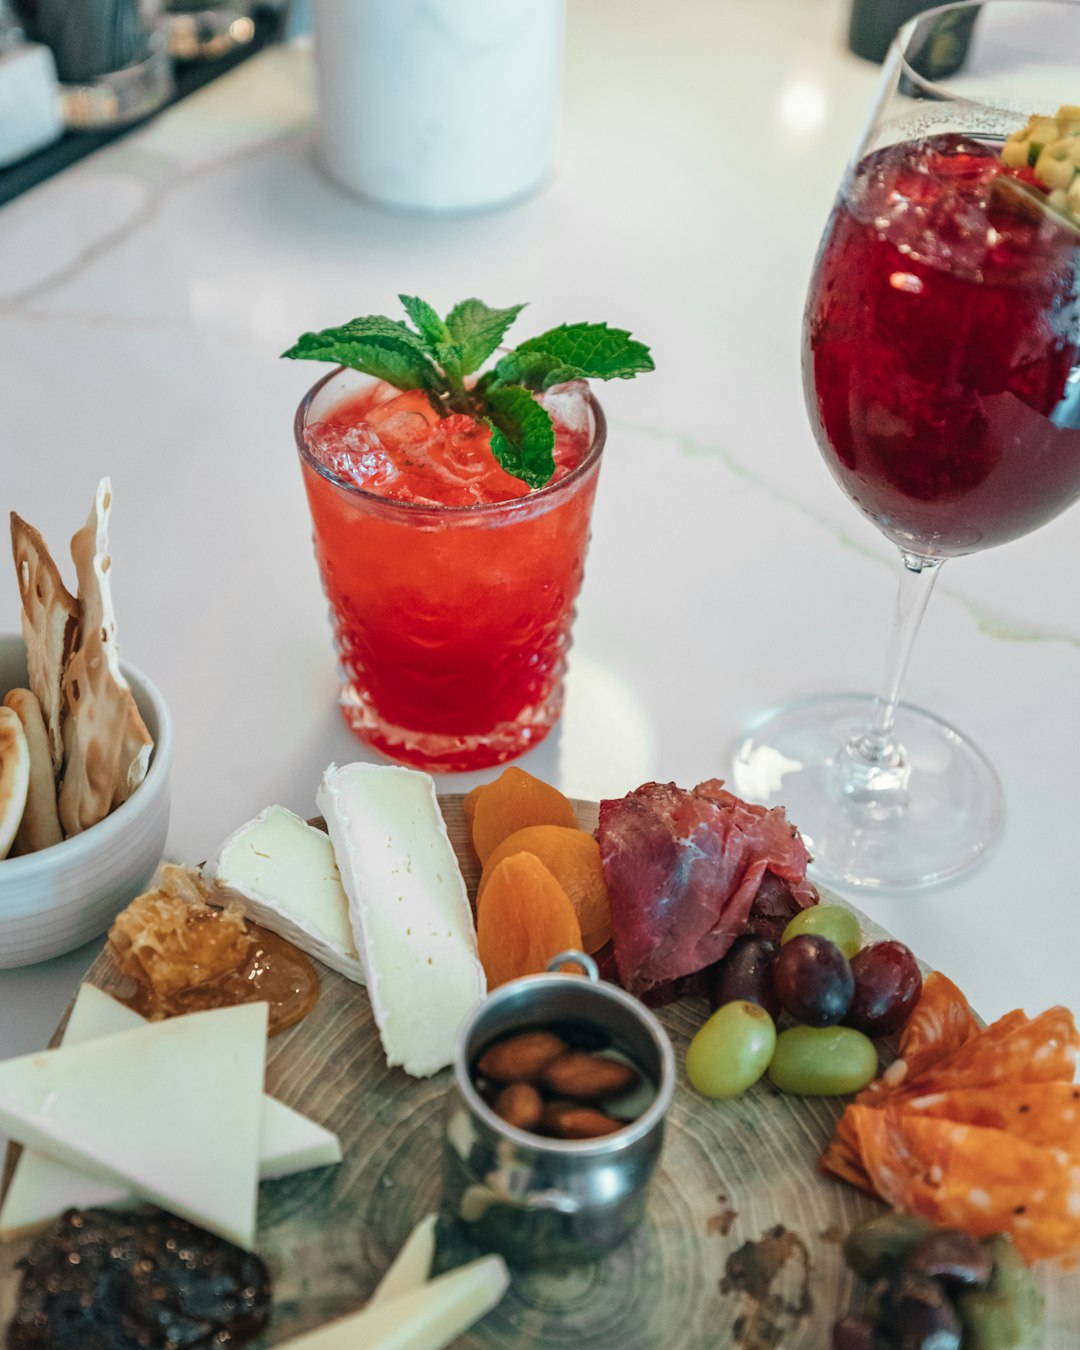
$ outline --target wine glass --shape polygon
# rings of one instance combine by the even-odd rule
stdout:
[[[759,718],[742,740],[732,777],[738,792],[762,803],[786,805],[825,878],[868,887],[912,887],[954,877],[980,860],[1000,830],[1005,812],[1000,782],[986,757],[962,733],[925,710],[898,701],[901,682],[932,588],[945,560],[1015,539],[1056,516],[1080,496],[1080,109],[1061,106],[1080,102],[1080,6],[1073,0],[977,0],[929,11],[907,24],[895,40],[868,126],[845,175],[816,260],[804,318],[803,373],[808,411],[820,451],[843,492],[900,549],[902,567],[886,686],[880,696],[827,695],[797,700]]]

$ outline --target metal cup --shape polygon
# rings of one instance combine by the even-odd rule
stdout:
[[[643,1216],[647,1187],[661,1151],[665,1118],[675,1085],[675,1061],[669,1038],[653,1014],[625,991],[599,980],[595,962],[580,952],[565,952],[550,962],[549,973],[511,981],[478,1004],[459,1033],[444,1145],[444,1211],[458,1220],[478,1247],[498,1252],[515,1265],[555,1264],[599,1258],[623,1241]],[[631,1058],[652,1081],[656,1094],[643,1114],[620,1130],[600,1138],[574,1141],[545,1138],[505,1123],[481,1097],[472,1078],[474,1061],[491,1043],[510,1034],[561,1022],[580,1023],[597,1031],[615,1048]],[[577,963],[587,975],[557,973],[560,965]]]

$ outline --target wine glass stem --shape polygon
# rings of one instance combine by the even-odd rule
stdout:
[[[901,550],[903,565],[898,587],[887,665],[887,683],[885,691],[876,698],[871,726],[848,741],[839,758],[844,793],[853,799],[903,805],[911,769],[904,748],[893,741],[893,729],[900,689],[923,617],[942,564],[941,560]]]

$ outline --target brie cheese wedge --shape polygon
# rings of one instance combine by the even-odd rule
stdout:
[[[323,964],[354,981],[363,983],[363,972],[350,925],[347,900],[329,837],[280,805],[273,805],[232,833],[202,869],[203,876],[216,885],[212,900],[239,899],[248,918],[285,938]]]
[[[27,1055],[0,1064],[0,1125],[16,1140],[98,1181],[123,1188],[247,1249],[254,1246],[268,1007],[263,1002],[183,1015],[74,1045]]]
[[[68,1208],[86,1209],[93,1207],[122,1208],[139,1202],[127,1187],[96,1179],[30,1148],[23,1149],[0,1207],[0,1240],[8,1240],[52,1221]],[[269,1179],[340,1162],[342,1155],[338,1136],[264,1093],[260,1128],[259,1177]],[[60,1043],[68,1047],[144,1025],[142,1017],[90,984],[81,985]]]
[[[472,914],[465,886],[436,797],[433,780],[428,774],[401,767],[355,763],[340,767],[329,765],[316,798],[325,818],[349,902],[349,911],[374,1015],[390,1067],[398,1064],[413,1076],[429,1076],[452,1062],[458,1030],[468,1012],[486,991],[485,975],[477,954]]]

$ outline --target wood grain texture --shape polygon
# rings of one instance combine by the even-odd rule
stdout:
[[[518,1273],[500,1307],[455,1344],[462,1350],[579,1350],[703,1350],[725,1345],[747,1350],[821,1350],[830,1343],[831,1325],[857,1298],[855,1282],[843,1265],[839,1240],[855,1222],[883,1208],[876,1200],[819,1173],[815,1164],[844,1102],[784,1096],[763,1082],[735,1102],[710,1102],[688,1088],[681,1068],[687,1044],[709,1011],[701,1001],[685,1000],[659,1013],[675,1047],[681,1080],[669,1116],[663,1156],[650,1190],[646,1223],[604,1262],[565,1271]],[[262,1184],[258,1248],[271,1268],[275,1289],[273,1322],[257,1349],[263,1350],[362,1306],[416,1221],[439,1204],[442,1124],[450,1070],[423,1081],[387,1068],[364,990],[326,970],[319,1005],[307,1020],[269,1042],[267,1091],[340,1134],[345,1156],[342,1165]],[[1044,1265],[1039,1272],[1047,1293],[1047,1350],[1071,1344],[1080,1320],[1080,1280]],[[459,796],[440,800],[471,894],[479,879]],[[10,1319],[18,1284],[14,1265],[27,1243],[0,1245],[0,1327]],[[472,1255],[449,1225],[440,1225],[438,1263],[446,1266]],[[86,977],[106,991],[124,988],[108,957],[100,957]],[[584,828],[596,827],[596,803],[575,803]],[[889,935],[860,913],[865,940],[881,940]]]

